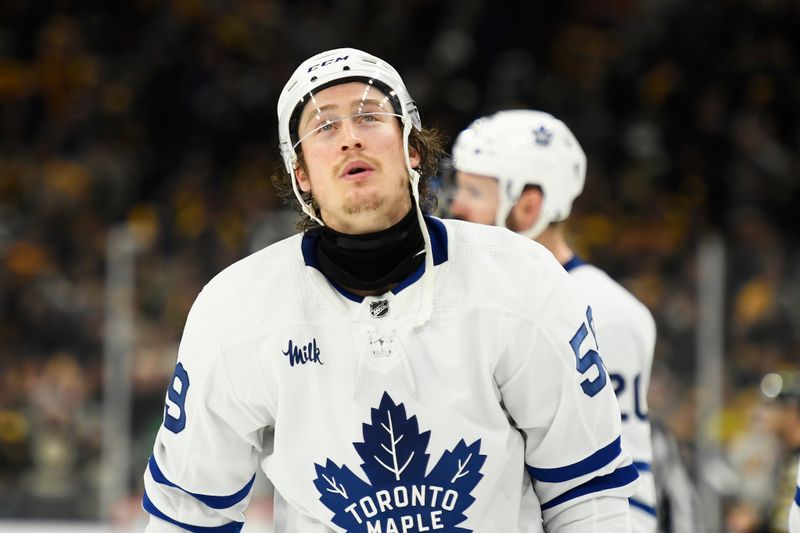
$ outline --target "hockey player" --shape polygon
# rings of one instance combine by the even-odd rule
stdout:
[[[655,324],[650,312],[632,295],[598,268],[583,262],[567,244],[561,222],[568,217],[574,199],[583,191],[586,169],[586,158],[580,145],[564,123],[549,114],[531,110],[502,111],[476,121],[458,136],[453,151],[457,190],[452,205],[452,216],[469,221],[506,227],[547,247],[576,282],[595,314],[600,351],[617,395],[622,415],[623,446],[630,452],[642,478],[636,493],[630,500],[633,532],[652,532],[656,530],[655,489],[650,464],[652,456],[646,397],[651,371],[655,340]]]
[[[206,284],[191,309],[180,345],[174,378],[167,392],[164,419],[145,473],[144,508],[152,515],[147,531],[240,531],[258,464],[273,483],[292,519],[276,516],[275,532],[324,531],[377,533],[444,532],[630,532],[629,498],[638,476],[629,456],[621,447],[619,408],[595,344],[593,313],[567,275],[546,250],[503,230],[424,216],[429,203],[428,181],[435,171],[438,140],[421,127],[419,114],[398,73],[383,60],[355,49],[336,49],[314,56],[300,65],[284,88],[278,103],[280,145],[286,166],[285,189],[292,192],[304,214],[304,231],[235,263]]]

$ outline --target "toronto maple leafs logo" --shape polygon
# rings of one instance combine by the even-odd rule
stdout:
[[[553,135],[552,131],[545,128],[543,124],[538,128],[533,131],[535,143],[542,146],[547,146],[549,145]]]
[[[445,451],[434,467],[426,474],[429,456],[426,452],[430,438],[430,430],[420,433],[416,416],[407,417],[403,403],[397,404],[385,392],[378,408],[371,409],[371,424],[363,423],[363,442],[353,444],[362,461],[361,467],[370,483],[364,482],[346,466],[338,466],[328,458],[325,466],[315,464],[317,476],[313,483],[321,494],[320,501],[334,513],[333,523],[350,533],[407,533],[421,531],[435,531],[445,533],[472,533],[468,529],[455,527],[466,519],[464,512],[476,500],[470,494],[483,476],[480,472],[487,456],[480,454],[480,438],[468,446],[462,438],[452,450]]]

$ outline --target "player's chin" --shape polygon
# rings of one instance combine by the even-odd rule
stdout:
[[[352,215],[361,215],[377,211],[383,206],[385,201],[384,197],[375,191],[355,191],[343,203],[342,209],[345,214]]]

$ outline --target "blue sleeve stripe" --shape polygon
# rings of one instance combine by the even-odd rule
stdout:
[[[657,517],[656,509],[648,505],[633,498],[629,498],[629,503],[632,508],[636,508],[652,516],[653,517]]]
[[[646,462],[640,462],[634,461],[633,464],[639,472],[651,472],[651,464]]]
[[[179,489],[195,498],[213,509],[225,509],[234,506],[245,498],[249,493],[255,481],[255,474],[245,486],[234,494],[227,496],[216,496],[193,493],[184,489],[171,481],[163,474],[156,462],[154,456],[151,456],[148,462],[150,472],[154,480],[160,484]]]
[[[794,502],[799,506],[800,506],[800,486],[798,486],[796,490],[794,498]]]
[[[149,498],[145,490],[142,505],[143,509],[152,515],[160,519],[182,528],[192,533],[240,533],[244,525],[244,522],[230,522],[226,524],[218,526],[197,526],[180,522],[169,517],[158,509]]]
[[[638,478],[638,474],[633,464],[622,467],[607,475],[593,478],[585,483],[562,494],[541,505],[541,509],[546,510],[576,498],[589,494],[611,489],[622,487],[633,482]]]
[[[535,480],[542,482],[564,482],[593,472],[607,465],[621,454],[621,437],[619,437],[608,445],[598,450],[588,457],[582,460],[568,466],[553,468],[538,468],[531,466],[527,467],[530,474]]]

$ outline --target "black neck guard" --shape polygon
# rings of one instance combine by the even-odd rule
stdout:
[[[343,234],[324,226],[320,230],[316,253],[319,266],[324,275],[345,289],[370,291],[385,290],[402,281],[415,271],[424,261],[424,241],[414,207],[408,214],[395,225],[379,232],[357,235]]]

